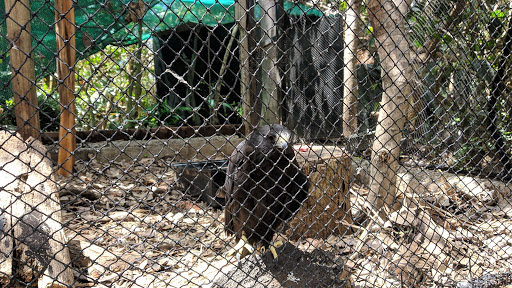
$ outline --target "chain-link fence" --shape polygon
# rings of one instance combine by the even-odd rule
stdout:
[[[4,16],[0,22],[0,229],[0,282],[3,287],[357,287],[507,287],[512,284],[511,82],[512,8],[509,1],[434,0],[430,1],[316,1],[190,0],[136,1],[4,0],[0,10]]]

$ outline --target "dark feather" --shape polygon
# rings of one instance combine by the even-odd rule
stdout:
[[[309,186],[306,175],[302,172],[298,166],[292,146],[292,132],[282,125],[267,125],[254,130],[247,140],[240,143],[232,154],[229,160],[226,179],[224,188],[226,193],[225,222],[226,233],[236,236],[238,241],[244,232],[251,246],[260,243],[268,247],[279,225],[293,216],[299,209],[306,198]],[[287,143],[279,142],[280,137],[287,139]]]

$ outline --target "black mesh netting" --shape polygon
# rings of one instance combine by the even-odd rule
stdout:
[[[343,21],[341,17],[323,18],[298,17],[291,19],[289,31],[286,57],[291,62],[287,65],[289,81],[287,88],[287,104],[290,114],[288,120],[290,126],[295,128],[298,134],[307,138],[336,138],[342,135],[341,116],[343,112],[343,52]]]
[[[254,0],[106,1],[45,1],[3,0],[0,11],[0,131],[0,287],[480,287],[509,287],[512,283],[511,90],[512,6],[506,1],[340,1],[307,2]]]

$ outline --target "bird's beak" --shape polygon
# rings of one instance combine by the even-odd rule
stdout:
[[[287,148],[288,144],[288,139],[284,138],[285,137],[280,136],[277,141],[276,140],[275,147],[277,147],[279,149],[283,150]]]

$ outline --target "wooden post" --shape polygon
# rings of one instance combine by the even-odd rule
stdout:
[[[344,82],[343,105],[343,124],[342,128],[344,137],[348,137],[356,133],[358,129],[357,113],[358,97],[357,61],[357,55],[360,46],[359,39],[359,35],[362,35],[363,28],[363,24],[360,18],[361,4],[362,0],[350,0],[345,14],[344,55],[344,59],[343,78]]]
[[[260,0],[258,2],[262,10],[262,15],[258,25],[261,30],[261,38],[258,42],[259,47],[263,57],[261,68],[261,84],[262,88],[260,93],[261,101],[261,115],[262,121],[261,125],[266,124],[277,124],[281,123],[280,106],[280,99],[281,77],[278,66],[278,55],[277,38],[278,32],[277,17],[278,3],[274,0]]]
[[[258,118],[254,96],[255,87],[256,83],[254,75],[251,70],[253,60],[252,57],[254,52],[254,41],[249,31],[253,31],[254,23],[253,9],[252,5],[253,1],[249,0],[235,0],[235,18],[239,26],[239,51],[241,99],[242,111],[244,117],[245,134],[248,136],[257,125]]]
[[[75,159],[72,153],[76,150],[76,144],[75,117],[76,113],[74,92],[75,80],[74,67],[76,58],[75,43],[75,18],[73,4],[72,0],[55,0],[56,20],[56,36],[58,56],[57,61],[57,69],[59,82],[58,90],[60,97],[61,111],[59,135],[60,143],[59,141],[58,163],[59,165],[58,174],[65,176],[70,176],[73,170]]]
[[[35,75],[33,58],[31,57],[32,51],[31,22],[31,16],[29,0],[5,0],[6,21],[7,25],[8,38],[10,45],[10,56],[12,76],[11,80],[15,106],[16,122],[18,131],[23,139],[30,137],[39,138],[40,134],[40,125],[37,98],[35,88]]]

